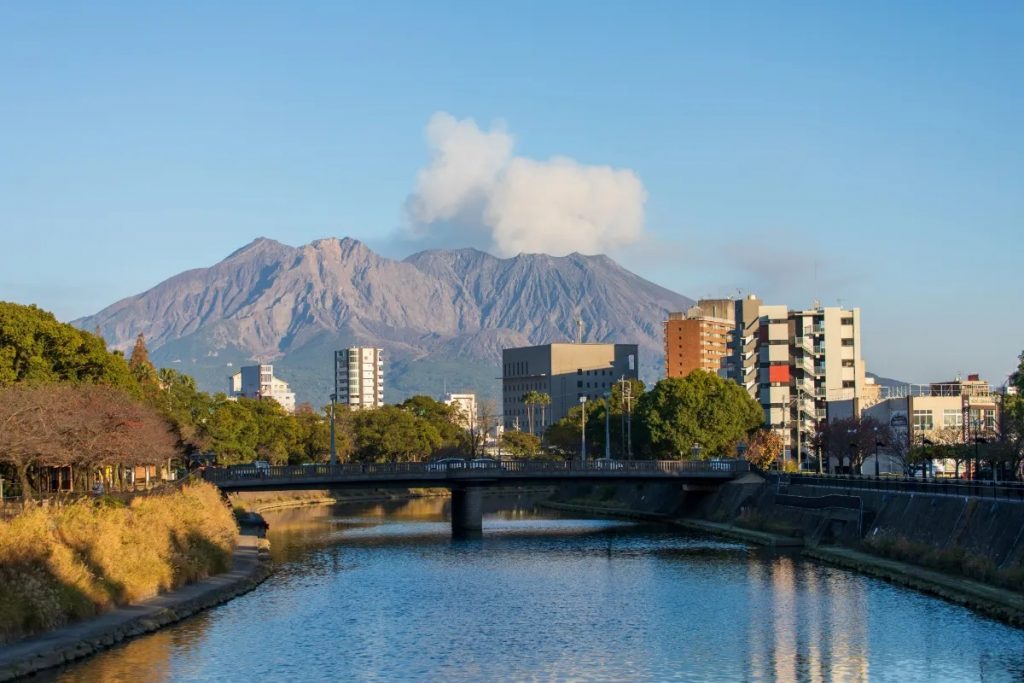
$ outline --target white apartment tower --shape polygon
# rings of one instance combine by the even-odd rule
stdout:
[[[294,412],[295,406],[295,394],[291,392],[287,383],[274,376],[273,367],[270,363],[250,366],[243,366],[235,373],[229,377],[228,397],[243,397],[255,399],[269,398],[278,402],[287,412]]]
[[[353,347],[335,352],[335,392],[337,402],[347,406],[351,409],[361,409],[381,407],[384,403],[383,394],[383,366],[382,349],[369,347]]]
[[[818,306],[805,310],[791,311],[783,305],[765,305],[753,295],[735,302],[735,326],[730,343],[730,355],[724,374],[743,386],[761,405],[765,413],[765,425],[779,432],[786,446],[787,457],[799,457],[804,463],[812,451],[811,442],[818,424],[826,419],[826,402],[864,397],[867,392],[866,369],[861,355],[860,310]]]

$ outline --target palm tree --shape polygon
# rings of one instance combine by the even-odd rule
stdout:
[[[530,434],[534,435],[534,408],[539,402],[539,392],[531,390],[524,395],[522,399],[523,403],[528,406],[528,429]]]
[[[545,408],[550,405],[551,401],[550,395],[542,392],[538,392],[537,397],[537,402],[541,409],[541,418],[540,431],[543,432],[546,425]]]

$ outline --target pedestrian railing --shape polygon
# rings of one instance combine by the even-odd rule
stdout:
[[[1014,500],[1024,501],[1024,482],[1000,482],[948,479],[896,478],[846,475],[791,474],[788,484],[855,489],[861,489],[963,496],[993,499]]]
[[[205,469],[203,477],[213,483],[244,480],[265,480],[330,479],[334,480],[378,478],[382,479],[415,477],[443,479],[480,476],[500,478],[506,476],[537,475],[563,475],[567,477],[597,475],[610,477],[627,474],[648,474],[675,477],[703,476],[717,478],[731,478],[749,471],[749,464],[743,460],[692,460],[670,461],[640,460],[603,460],[579,461],[512,460],[453,460],[430,462],[317,464],[289,466],[252,466],[210,467]]]

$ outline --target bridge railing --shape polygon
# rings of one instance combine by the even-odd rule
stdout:
[[[669,461],[643,460],[593,460],[583,463],[578,461],[516,460],[489,461],[373,463],[314,464],[279,466],[233,466],[226,468],[213,467],[205,469],[204,478],[214,483],[228,481],[272,479],[332,479],[415,476],[430,478],[445,479],[452,475],[494,475],[499,477],[505,474],[573,474],[660,473],[668,475],[685,476],[705,474],[735,476],[749,471],[749,464],[744,460],[691,460]]]

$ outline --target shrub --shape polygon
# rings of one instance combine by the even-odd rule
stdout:
[[[59,507],[32,507],[9,521],[0,523],[0,643],[61,626],[100,613],[121,604],[142,600],[229,568],[237,530],[232,512],[222,501],[216,488],[204,482],[197,482],[170,493],[135,497],[128,505],[111,505],[110,501],[85,499]]]

